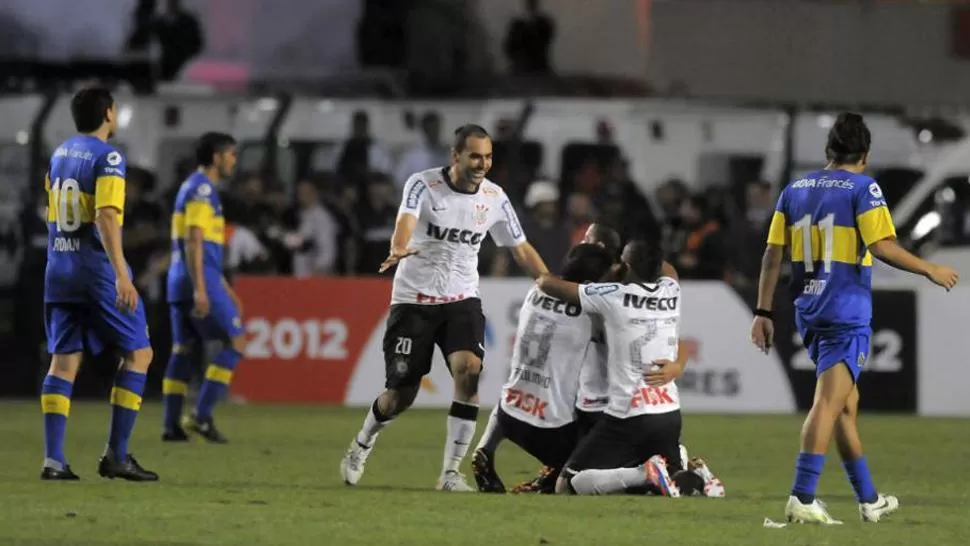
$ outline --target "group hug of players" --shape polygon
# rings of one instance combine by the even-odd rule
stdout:
[[[406,183],[384,271],[396,266],[383,346],[387,379],[340,463],[341,477],[350,486],[358,483],[380,432],[412,404],[438,346],[454,379],[454,398],[448,413],[443,463],[436,488],[443,491],[474,491],[459,470],[474,437],[479,408],[478,383],[483,368],[485,319],[479,293],[478,251],[488,235],[536,280],[521,307],[509,378],[471,460],[478,491],[505,492],[494,465],[496,447],[507,437],[545,465],[539,477],[515,490],[582,494],[649,493],[672,497],[690,495],[724,496],[724,487],[700,458],[689,460],[680,439],[682,422],[676,381],[688,360],[678,338],[682,288],[659,243],[631,240],[621,249],[618,235],[605,225],[592,225],[584,241],[570,250],[559,277],[553,276],[529,241],[503,189],[485,178],[492,162],[492,141],[484,128],[466,124],[455,131],[450,165],[413,174]],[[750,339],[764,353],[771,349],[773,330],[772,301],[785,252],[792,260],[791,296],[796,307],[796,325],[818,370],[815,401],[804,423],[794,482],[784,513],[794,523],[838,524],[814,494],[833,436],[864,521],[875,522],[899,508],[898,498],[878,493],[872,481],[856,424],[859,395],[856,383],[871,349],[871,257],[924,277],[948,290],[958,283],[958,272],[920,259],[901,247],[879,185],[865,174],[872,136],[859,114],[842,114],[831,129],[825,150],[828,165],[791,183],[781,193],[769,231]],[[52,364],[42,387],[45,439],[44,480],[76,480],[63,449],[72,385],[85,350],[96,353],[110,346],[122,355],[111,396],[112,416],[108,441],[97,471],[103,477],[155,482],[159,475],[140,466],[127,450],[152,357],[144,311],[121,248],[125,193],[125,159],[108,141],[116,128],[117,110],[109,91],[89,87],[72,97],[72,113],[79,133],[56,148],[47,174],[49,242],[45,287],[45,321]],[[172,259],[167,284],[174,346],[164,379],[165,410],[163,441],[183,441],[193,432],[215,442],[226,442],[214,425],[211,411],[226,391],[244,349],[240,303],[221,273],[225,223],[215,184],[230,175],[235,165],[235,142],[229,135],[210,133],[202,136],[196,150],[199,167],[179,188],[172,220]],[[207,369],[195,410],[181,415],[194,353],[209,339],[223,344]]]

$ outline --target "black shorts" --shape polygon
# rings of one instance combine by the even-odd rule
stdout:
[[[672,472],[681,468],[679,444],[682,423],[680,410],[666,413],[643,415],[622,419],[604,413],[590,433],[584,437],[566,465],[570,471],[575,472],[590,469],[607,469],[639,466],[654,455],[661,455],[666,458],[668,467]]]
[[[383,343],[387,388],[413,387],[419,385],[423,376],[430,372],[435,344],[439,347],[446,360],[450,354],[460,351],[470,351],[480,358],[484,358],[484,340],[485,320],[480,299],[471,298],[465,300],[437,305],[395,304],[390,306]]]
[[[585,411],[577,408],[575,411],[576,415],[576,422],[578,426],[578,433],[580,439],[586,436],[593,428],[603,415],[603,411]]]
[[[561,469],[576,447],[578,440],[578,425],[575,421],[557,428],[546,428],[538,427],[516,419],[505,412],[499,407],[497,411],[498,419],[503,435],[545,465],[557,469]]]

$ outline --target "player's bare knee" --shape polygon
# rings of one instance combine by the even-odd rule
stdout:
[[[121,365],[126,369],[142,373],[146,373],[153,359],[154,355],[153,351],[151,347],[141,348],[125,355]]]
[[[73,382],[79,369],[81,361],[81,353],[75,354],[53,355],[49,369],[48,374]]]
[[[378,402],[379,408],[383,414],[390,418],[394,417],[410,408],[416,397],[420,386],[411,386],[392,389],[387,389],[379,398]]]
[[[460,353],[455,355],[450,359],[451,369],[455,384],[456,394],[461,398],[469,398],[477,396],[479,379],[482,368],[482,361],[478,357],[471,353]]]
[[[239,335],[231,339],[231,346],[233,350],[237,352],[241,355],[245,354],[246,342],[245,336]]]

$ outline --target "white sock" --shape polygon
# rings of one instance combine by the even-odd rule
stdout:
[[[501,441],[504,440],[504,434],[499,423],[498,416],[499,406],[496,405],[490,415],[484,432],[476,446],[476,450],[482,450],[491,455],[492,455]]]
[[[361,429],[356,436],[356,441],[363,446],[369,448],[373,446],[376,441],[378,434],[392,421],[379,414],[378,415],[377,401],[375,400],[366,417]]]
[[[578,473],[571,479],[570,483],[578,495],[602,495],[622,492],[631,487],[642,487],[649,483],[645,472],[641,466],[636,468],[623,468],[603,470],[585,470]]]
[[[478,409],[478,405],[465,402],[453,401],[447,419],[447,436],[444,451],[442,474],[452,471],[458,472],[461,463],[467,453],[475,432]]]

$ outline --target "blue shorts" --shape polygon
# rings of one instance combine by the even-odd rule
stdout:
[[[211,341],[215,340],[228,342],[233,338],[243,334],[243,326],[237,307],[224,289],[220,287],[209,292],[210,309],[208,314],[200,319],[192,316],[193,301],[171,302],[169,306],[173,344],[180,345],[188,347],[194,345],[196,341]]]
[[[150,347],[148,327],[143,302],[139,299],[137,308],[131,313],[118,309],[115,304],[116,298],[113,292],[109,298],[98,298],[91,302],[45,303],[45,327],[49,353],[58,355],[82,352],[86,349],[93,354],[100,354],[107,345],[126,353]]]
[[[842,362],[847,366],[855,382],[857,382],[860,373],[869,356],[871,344],[871,329],[866,329],[847,332],[823,333],[808,333],[805,337],[805,342],[810,358],[816,363],[816,376],[818,376]]]

